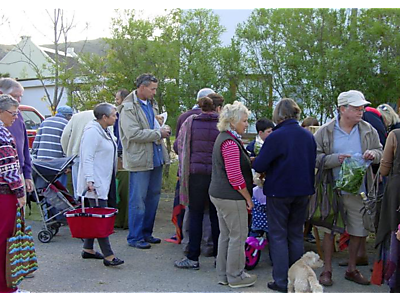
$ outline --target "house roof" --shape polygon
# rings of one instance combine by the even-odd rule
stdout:
[[[21,79],[33,79],[37,77],[35,69],[37,67],[42,69],[42,76],[47,77],[51,76],[51,63],[56,61],[55,45],[49,45],[39,46],[34,43],[29,36],[22,36],[20,41],[16,46],[6,45],[0,45],[0,73],[9,73],[11,77]],[[97,39],[97,40],[74,42],[76,43],[68,43],[66,54],[64,51],[58,50],[60,62],[66,60],[68,69],[72,69],[79,64],[79,58],[75,50],[79,53],[89,52],[101,55],[105,55],[107,50],[107,45],[103,39]],[[59,44],[59,49],[65,49],[65,44]],[[47,67],[42,68],[43,65],[47,65]]]

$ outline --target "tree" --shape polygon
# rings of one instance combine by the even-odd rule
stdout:
[[[221,51],[222,49],[220,37],[225,30],[225,28],[219,24],[219,16],[215,15],[212,10],[203,9],[187,10],[181,12],[179,37],[180,45],[180,62],[178,82],[180,93],[180,104],[183,110],[191,109],[195,103],[197,92],[201,89],[205,87],[213,88],[215,91],[228,90],[229,85],[227,86],[223,78],[224,74],[221,74],[225,71],[221,67]]]
[[[62,9],[55,9],[51,12],[46,10],[48,16],[52,23],[54,55],[47,60],[47,65],[37,65],[30,55],[30,54],[23,51],[24,45],[18,46],[19,50],[26,59],[28,63],[36,73],[37,78],[41,83],[45,93],[45,100],[49,103],[50,111],[54,114],[63,96],[65,86],[67,82],[72,80],[78,75],[73,70],[74,58],[68,57],[68,36],[69,32],[74,26],[74,16],[70,22]],[[54,83],[54,91],[51,95],[46,81],[50,81]],[[63,43],[63,49],[61,49],[61,40]],[[50,76],[46,75],[50,72]]]
[[[255,9],[246,23],[238,26],[235,37],[240,41],[246,73],[258,79],[239,89],[243,97],[250,100],[248,105],[258,110],[265,110],[265,106],[254,105],[255,99],[264,104],[266,98],[261,92],[267,87],[268,74],[272,80],[273,98],[292,97],[302,106],[304,115],[313,115],[318,117],[322,123],[336,114],[337,97],[341,92],[352,89],[361,90],[373,105],[386,102],[400,104],[399,86],[400,70],[398,70],[400,45],[400,11],[395,9]]]

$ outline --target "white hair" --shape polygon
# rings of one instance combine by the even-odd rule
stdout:
[[[22,89],[23,91],[23,88],[21,84],[15,80],[11,78],[0,78],[0,91],[4,94],[11,94],[14,90],[16,88]]]
[[[222,132],[231,129],[231,125],[235,126],[242,119],[243,115],[249,116],[250,112],[247,108],[243,103],[238,101],[234,101],[233,104],[226,104],[223,108],[219,116],[219,121],[217,125],[217,127],[221,133]]]

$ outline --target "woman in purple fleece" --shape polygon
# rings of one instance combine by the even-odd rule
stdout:
[[[200,249],[202,237],[202,226],[204,210],[208,206],[210,213],[210,217],[213,241],[214,245],[213,250],[213,255],[217,256],[219,229],[217,213],[215,207],[211,202],[209,196],[208,191],[211,180],[212,160],[212,153],[215,140],[219,133],[217,126],[219,114],[224,100],[223,97],[217,94],[211,94],[206,97],[199,99],[198,104],[202,111],[199,115],[192,115],[184,122],[180,130],[178,138],[178,143],[180,191],[180,203],[183,205],[189,205],[190,214],[189,227],[189,251],[186,257],[180,261],[175,261],[175,267],[185,269],[199,269],[199,263]]]

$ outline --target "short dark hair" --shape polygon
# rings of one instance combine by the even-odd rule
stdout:
[[[260,118],[256,123],[256,127],[257,133],[261,131],[264,131],[269,128],[273,128],[275,127],[274,123],[270,120],[265,118]]]
[[[129,91],[126,89],[120,89],[117,91],[117,95],[119,93],[122,100],[123,100],[129,95]]]
[[[97,104],[94,108],[93,113],[96,119],[97,120],[98,120],[102,119],[103,115],[110,117],[110,116],[115,109],[116,111],[116,107],[113,105],[109,103],[99,103],[101,104]]]
[[[147,73],[140,75],[136,80],[136,85],[138,89],[141,85],[149,86],[148,85],[152,82],[157,83],[158,81],[156,77],[149,73]]]

